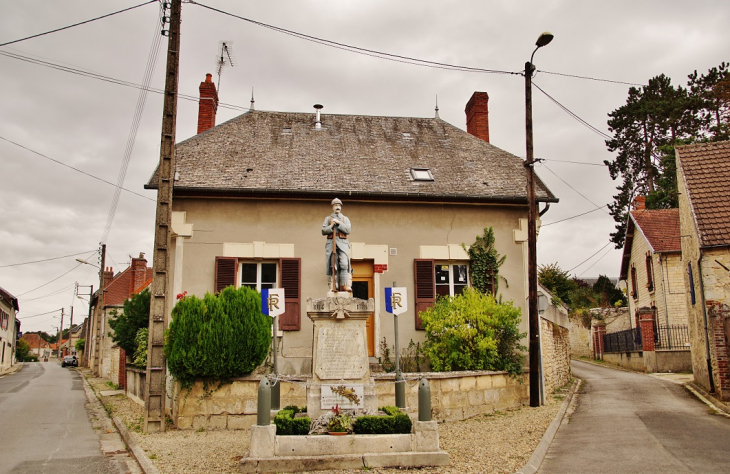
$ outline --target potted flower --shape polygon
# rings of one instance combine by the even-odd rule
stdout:
[[[346,435],[352,430],[352,418],[348,415],[342,412],[338,404],[336,406],[332,408],[333,416],[327,424],[327,430],[330,435]]]

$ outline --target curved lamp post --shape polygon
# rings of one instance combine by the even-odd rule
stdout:
[[[540,407],[540,357],[539,320],[537,289],[537,257],[536,242],[537,238],[536,227],[537,207],[535,187],[533,140],[532,105],[532,74],[535,69],[532,63],[535,52],[552,41],[553,35],[548,32],[543,32],[537,40],[536,47],[531,56],[530,61],[525,63],[526,130],[526,158],[524,164],[528,173],[527,187],[528,199],[528,303],[529,325],[530,407]]]

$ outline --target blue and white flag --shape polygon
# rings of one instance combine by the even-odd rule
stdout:
[[[262,313],[271,317],[274,317],[283,314],[285,309],[285,292],[283,288],[277,288],[275,289],[262,289],[261,296],[262,294]]]
[[[407,310],[407,287],[389,287],[385,289],[385,294],[386,312],[396,315],[403,313]]]

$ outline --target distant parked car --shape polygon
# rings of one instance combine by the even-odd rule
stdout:
[[[76,357],[74,356],[65,356],[62,361],[62,367],[70,366],[73,367],[78,367],[78,361]]]

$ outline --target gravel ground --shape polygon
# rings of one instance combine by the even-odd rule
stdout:
[[[514,473],[526,464],[543,435],[559,410],[563,395],[549,396],[545,406],[537,408],[524,407],[520,409],[508,410],[457,422],[446,422],[439,425],[440,447],[451,454],[451,465],[447,467],[415,469],[373,469],[366,471],[372,473],[401,473],[408,471],[423,473]],[[102,398],[102,402],[109,412],[123,421],[138,444],[145,452],[162,474],[232,473],[237,472],[238,462],[248,450],[250,439],[250,431],[199,431],[170,429],[163,433],[148,435],[141,432],[143,417],[143,407],[122,395]],[[96,392],[112,389],[107,379],[86,378]],[[340,471],[316,471],[320,473],[355,473],[361,470],[344,470]]]

